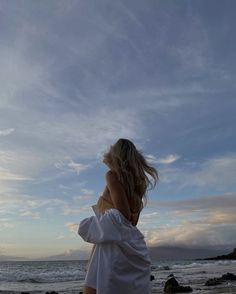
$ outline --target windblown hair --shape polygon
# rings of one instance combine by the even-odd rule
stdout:
[[[153,167],[148,164],[141,150],[137,150],[134,144],[128,139],[121,138],[113,145],[111,145],[110,151],[104,154],[104,157],[107,161],[109,157],[109,162],[112,169],[117,175],[119,180],[124,188],[129,202],[131,206],[131,212],[136,213],[141,211],[147,203],[147,191],[154,189],[156,185],[159,180],[159,175],[157,170]],[[154,183],[148,178],[147,173],[154,179]],[[143,199],[145,200],[145,204],[143,204]],[[151,189],[148,189],[149,185]]]

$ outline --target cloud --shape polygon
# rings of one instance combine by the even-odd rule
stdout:
[[[42,85],[42,81],[46,78],[47,74],[46,70],[47,64],[42,64],[31,61],[29,55],[27,58],[25,55],[26,46],[28,46],[28,42],[21,32],[15,39],[15,46],[1,46],[0,53],[1,56],[0,61],[0,73],[2,78],[0,83],[1,89],[1,105],[6,106],[12,103],[16,98],[30,90],[32,90],[35,86],[35,89],[39,89],[40,85]],[[27,42],[24,44],[23,38]]]
[[[147,213],[142,215],[142,218],[150,218],[154,217],[158,215],[160,215],[160,213],[158,212],[154,212],[150,213]]]
[[[154,155],[150,154],[149,154],[145,156],[148,162],[153,163],[170,164],[176,161],[180,158],[180,156],[176,154],[170,154],[165,157],[157,159]]]
[[[196,198],[191,199],[163,201],[161,200],[149,200],[149,203],[151,207],[161,208],[165,208],[173,210],[180,212],[184,212],[189,213],[201,211],[201,210],[228,209],[234,208],[236,205],[236,192],[230,192],[220,195],[203,196],[199,196]]]
[[[10,128],[6,129],[0,130],[0,136],[6,136],[12,133],[12,131],[13,133],[15,129],[13,128]]]
[[[84,189],[86,188],[82,189],[81,188],[81,192],[86,195],[89,195],[94,194],[94,190],[90,189]]]
[[[66,171],[75,171],[78,175],[84,170],[88,169],[90,167],[87,163],[87,165],[79,163],[74,162],[70,157],[71,156],[65,156],[64,161],[62,160],[55,163],[55,167],[61,169],[62,169]]]
[[[91,206],[95,203],[88,203],[84,204],[88,198],[92,199],[93,195],[90,196],[88,193],[94,191],[89,189],[82,189],[85,194],[81,195],[82,197],[77,196],[62,198],[64,199],[56,198],[47,198],[45,194],[39,195],[23,194],[17,189],[10,188],[7,186],[2,185],[0,189],[1,196],[0,199],[0,215],[9,215],[14,216],[18,215],[22,217],[28,216],[33,218],[38,219],[42,213],[46,213],[50,215],[57,211],[57,214],[64,215],[71,215],[73,214],[78,215],[83,212],[92,212]]]
[[[68,186],[60,184],[57,186],[61,189],[71,190],[73,188],[70,186]]]
[[[144,230],[146,239],[149,246],[170,245],[191,246],[195,247],[219,245],[229,245],[234,246],[235,239],[231,237],[236,235],[236,219],[235,215],[236,199],[236,192],[222,194],[221,195],[203,196],[193,199],[166,201],[160,201],[150,200],[149,203],[152,209],[159,209],[158,219],[155,212],[148,214],[148,217],[141,218],[142,223],[139,224]],[[163,225],[162,219],[166,219],[166,224]]]
[[[15,225],[11,220],[10,218],[0,218],[0,231],[5,229],[14,228],[15,226]],[[1,253],[1,249],[0,247],[0,251]]]
[[[236,224],[236,219],[235,210],[234,208],[230,208],[225,210],[215,210],[207,212],[206,211],[202,218],[195,220],[185,220],[181,223],[184,224]]]
[[[94,190],[90,189],[84,189],[84,188],[79,191],[81,191],[83,195],[77,195],[72,197],[74,201],[87,200],[89,198],[93,198],[94,196]]]
[[[32,180],[32,178],[23,176],[21,175],[10,172],[5,169],[1,167],[0,168],[0,180],[3,181],[3,180],[6,181],[19,181]]]
[[[40,211],[36,211],[43,208],[43,210],[50,213],[50,209],[52,210],[55,208],[62,211],[67,202],[64,200],[53,198],[46,199],[41,196],[35,197],[37,196],[25,194],[21,194],[18,190],[11,189],[5,191],[1,193],[0,202],[0,214],[5,215],[9,215],[14,216],[18,215],[22,217],[23,216],[31,216],[36,219],[38,219],[40,215]]]
[[[40,213],[38,212],[34,212],[27,210],[24,211],[19,214],[21,216],[29,216],[33,219],[40,219]]]
[[[196,171],[193,175],[194,176],[192,182],[196,184],[197,185],[220,185],[226,187],[230,185],[235,182],[236,170],[236,153],[231,153],[233,154],[227,154],[210,158],[201,164],[201,166],[200,170]]]
[[[209,216],[207,218],[205,222],[207,223],[214,224],[236,224],[236,220],[235,209],[232,208],[231,211],[217,211],[211,212]]]
[[[77,234],[79,225],[79,223],[74,223],[68,222],[70,223],[66,223],[65,226],[66,227],[70,230],[69,231],[73,232]]]
[[[181,225],[169,227],[162,227],[155,230],[150,230],[146,231],[146,238],[148,246],[156,246],[169,245],[193,247],[204,247],[217,245],[221,245],[234,246],[236,241],[231,237],[236,235],[236,225],[226,225],[218,226],[202,224],[184,224],[186,225]]]
[[[178,190],[188,186],[207,187],[212,187],[216,188],[227,189],[235,184],[236,170],[236,153],[228,153],[230,154],[215,155],[201,162],[197,163],[193,163],[193,167],[191,166],[191,162],[185,164],[181,167],[164,167],[160,168],[160,176],[161,182],[166,183],[171,183],[177,186]]]
[[[23,150],[20,148],[12,151],[9,147],[8,150],[0,149],[0,166],[1,164],[0,172],[2,179],[9,180],[19,180],[23,181],[28,180],[34,181],[36,166],[39,171],[42,167],[43,160],[37,156],[30,150]],[[17,143],[14,143],[16,147],[17,145]]]
[[[56,237],[56,241],[57,240],[65,239],[65,236],[64,235],[60,235]]]
[[[66,204],[63,208],[63,212],[60,214],[65,215],[74,215],[72,214],[78,215],[82,212],[92,212],[92,210],[91,206],[95,204],[93,203],[89,203],[91,204],[88,204],[80,206],[77,209],[76,206],[74,204],[70,205]]]

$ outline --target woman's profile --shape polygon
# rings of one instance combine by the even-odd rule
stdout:
[[[105,175],[106,181],[106,185],[103,193],[99,198],[96,204],[92,206],[95,215],[81,221],[79,226],[78,233],[85,241],[94,244],[90,256],[88,263],[83,292],[85,294],[142,294],[150,294],[150,262],[149,252],[143,235],[136,226],[138,222],[140,213],[144,207],[143,200],[147,203],[146,193],[150,184],[153,189],[159,179],[157,170],[148,164],[141,151],[136,148],[133,142],[127,139],[119,138],[115,144],[111,145],[109,151],[104,154],[103,162],[110,168]],[[154,179],[154,183],[151,182],[147,175],[148,174]]]

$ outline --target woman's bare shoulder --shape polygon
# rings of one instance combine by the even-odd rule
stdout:
[[[112,181],[118,181],[118,178],[116,172],[112,171],[113,170],[108,170],[105,175],[106,179]]]

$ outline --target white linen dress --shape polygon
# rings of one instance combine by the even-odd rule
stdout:
[[[85,280],[85,285],[96,289],[96,294],[150,294],[151,288],[150,278],[151,266],[151,261],[149,256],[149,252],[144,239],[144,235],[139,231],[137,227],[132,225],[119,210],[113,208],[106,210],[104,214],[100,213],[97,209],[95,204],[91,207],[96,215],[84,219],[79,223],[78,234],[87,242],[95,244],[95,246],[88,265]]]

